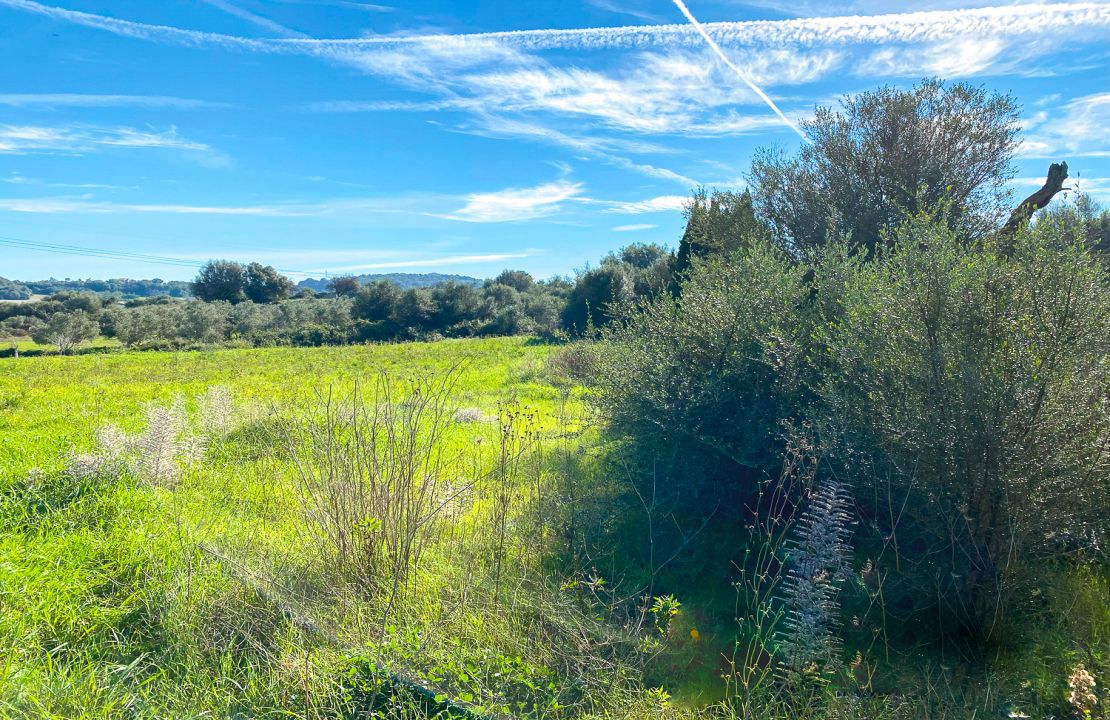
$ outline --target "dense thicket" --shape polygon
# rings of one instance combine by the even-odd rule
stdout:
[[[672,564],[670,581],[679,587],[693,579],[681,567],[726,569],[753,551],[747,531],[788,446],[802,441],[822,466],[814,481],[850,492],[857,531],[854,549],[885,581],[883,603],[908,643],[949,635],[973,646],[994,635],[1012,610],[1035,597],[1036,561],[1066,555],[1102,557],[1110,531],[1105,509],[1110,503],[1110,406],[1110,289],[1104,251],[1107,215],[1086,198],[1042,213],[1016,235],[999,232],[1006,195],[998,191],[1008,176],[1015,110],[1010,99],[930,80],[909,93],[885,89],[847,100],[847,115],[822,110],[806,127],[815,144],[772,167],[765,158],[754,166],[756,222],[726,222],[739,198],[715,205],[703,195],[694,198],[684,244],[691,249],[689,270],[677,276],[678,291],[619,308],[592,363],[594,396],[636,488],[634,506],[653,513],[651,553],[687,558]],[[778,510],[789,513],[817,490],[808,486]],[[709,217],[721,217],[715,240]]]
[[[189,283],[182,281],[164,281],[158,278],[150,279],[137,279],[119,278],[103,280],[94,279],[60,280],[51,278],[47,280],[31,281],[23,282],[33,294],[48,295],[60,292],[90,292],[116,295],[124,299],[157,296],[184,297],[189,294]]]
[[[25,300],[31,297],[31,290],[25,284],[0,277],[0,300]]]

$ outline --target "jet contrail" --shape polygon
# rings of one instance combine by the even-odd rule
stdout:
[[[750,80],[734,63],[730,61],[719,46],[704,29],[682,0],[673,0],[673,2],[716,54],[730,69],[768,105],[779,118],[805,141],[809,142],[807,135],[788,118],[784,114],[770,97]]]

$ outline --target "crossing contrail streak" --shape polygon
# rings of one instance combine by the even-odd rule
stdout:
[[[673,0],[674,3],[723,63],[728,67],[771,108],[774,113],[789,127],[805,141],[809,143],[809,139],[803,131],[783,113],[773,100],[760,88],[756,85],[730,60],[693,15],[682,0]]]

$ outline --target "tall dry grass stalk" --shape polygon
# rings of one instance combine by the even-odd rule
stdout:
[[[428,542],[437,534],[439,521],[457,489],[460,464],[447,453],[444,433],[453,416],[448,402],[459,373],[455,370],[398,386],[385,372],[378,373],[368,385],[358,381],[348,393],[341,394],[333,387],[318,394],[316,406],[303,417],[285,424],[285,439],[293,464],[308,535],[324,556],[332,560],[340,579],[353,585],[360,594],[375,595],[387,590],[392,594],[410,579]]]
[[[740,635],[725,678],[728,695],[745,717],[757,702],[773,691],[771,685],[777,664],[776,649],[785,613],[781,602],[789,542],[796,528],[798,502],[814,484],[818,461],[816,449],[807,435],[788,427],[788,441],[779,475],[760,486],[758,496],[749,508],[748,543],[740,568],[740,578],[735,584],[737,592],[737,615],[740,625]]]

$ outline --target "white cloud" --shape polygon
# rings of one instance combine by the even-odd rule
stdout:
[[[1034,35],[1110,28],[1110,5],[1096,2],[1018,5],[863,16],[824,17],[786,20],[705,23],[705,28],[721,46],[840,45],[844,44],[936,41],[975,35],[986,37]],[[324,47],[340,52],[367,51],[387,46],[427,46],[439,44],[460,50],[496,45],[528,51],[555,49],[601,50],[614,48],[697,47],[703,43],[693,28],[686,24],[564,29],[544,29],[452,35],[401,35],[342,40],[309,39],[263,40],[140,23],[45,5],[31,0],[0,0],[1,5],[131,37],[191,46],[214,45],[230,49],[278,53],[319,55]]]
[[[618,232],[631,232],[647,230],[655,228],[659,226],[652,224],[631,224],[627,225],[624,225],[613,227],[612,230]]]
[[[771,10],[795,17],[826,17],[832,15],[879,15],[888,13],[890,9],[890,0],[852,0],[845,2],[831,2],[827,0],[732,0],[731,4],[748,7],[757,7]],[[899,7],[906,12],[914,12],[967,9],[996,6],[1000,0],[900,0]],[[1035,4],[1048,4],[1043,0],[1009,0],[1009,5]]]
[[[0,105],[19,107],[121,107],[125,106],[148,107],[197,108],[204,107],[226,107],[225,104],[168,96],[120,95],[61,93],[21,94],[14,93],[0,94]]]
[[[773,127],[780,122],[764,112],[740,118],[732,107],[760,102],[755,94],[728,76],[707,52],[676,51],[636,53],[623,65],[605,72],[576,68],[559,68],[538,62],[526,67],[467,75],[459,80],[460,90],[475,98],[474,102],[489,111],[544,114],[596,120],[604,127],[640,133],[667,134],[726,135]],[[782,50],[738,54],[737,59],[751,69],[758,82],[779,85],[810,82],[841,62],[839,52],[797,54]]]
[[[607,212],[629,214],[638,214],[660,212],[670,212],[684,209],[689,201],[689,196],[673,195],[665,195],[638,201],[623,202],[619,201],[598,201],[608,206]]]
[[[203,215],[270,216],[280,216],[284,217],[315,214],[306,209],[295,206],[264,205],[252,206],[207,206],[176,204],[140,204],[99,201],[88,195],[71,197],[9,198],[0,198],[0,210],[23,213],[53,214],[64,213],[98,214],[141,213]]]
[[[537,252],[531,250],[526,252],[452,256],[433,258],[423,258],[364,264],[328,269],[328,272],[345,272],[362,270],[403,268],[412,267],[433,267],[466,264],[475,264],[491,262],[497,262],[534,256]],[[311,272],[325,272],[320,270]]]
[[[787,117],[773,100],[749,77],[750,71],[742,70],[734,61],[726,55],[719,45],[709,34],[688,8],[682,0],[672,0],[675,5],[703,39],[720,61],[727,67],[746,85],[759,96],[781,121],[804,140],[808,140],[806,134],[791,120]]]
[[[916,77],[922,75],[935,75],[946,78],[958,78],[978,75],[989,69],[999,58],[1006,48],[1005,44],[997,38],[981,38],[977,37],[937,42],[919,46],[909,45],[900,45],[884,47],[872,52],[857,65],[855,73],[861,76],[887,76]]]
[[[1026,135],[1019,150],[1019,155],[1028,158],[1039,158],[1110,157],[1110,135],[1106,132],[1110,122],[1110,91],[1074,99],[1061,106],[1044,108],[1025,120],[1024,125]]]
[[[307,37],[302,33],[295,31],[267,18],[263,17],[231,3],[226,0],[201,0],[207,4],[233,16],[271,32],[287,37]]]
[[[7,177],[0,178],[0,181],[11,185],[34,186],[61,188],[92,189],[124,190],[125,189],[137,189],[136,185],[130,187],[110,184],[98,183],[61,183],[49,182],[36,178],[27,177],[18,172],[14,172]]]
[[[515,188],[486,193],[474,193],[466,196],[466,203],[462,208],[441,217],[469,222],[503,222],[534,219],[551,215],[559,211],[566,201],[578,198],[582,192],[582,184],[560,180],[529,188]]]
[[[431,94],[421,102],[388,102],[339,99],[307,108],[322,112],[451,110],[465,113],[465,119],[445,129],[495,137],[523,138],[556,144],[604,163],[691,188],[698,183],[687,174],[628,157],[652,149],[635,147],[628,139],[599,136],[614,130],[646,136],[666,133],[701,138],[777,130],[769,113],[741,110],[757,101],[755,93],[725,74],[693,27],[683,24],[532,30],[453,35],[432,33],[341,39],[258,39],[145,24],[54,7],[30,0],[0,0],[1,5],[128,37],[189,47],[210,47],[241,52],[308,56],[382,77],[405,88]],[[705,32],[759,88],[803,84],[853,70],[873,76],[967,75],[1042,72],[1045,64],[1029,60],[1061,52],[1061,38],[1075,45],[1103,39],[1110,26],[1110,2],[1065,2],[788,20],[706,23]],[[602,71],[588,63],[568,65],[565,53],[628,50]],[[875,0],[846,0],[836,7],[801,0],[797,12],[819,7],[864,13],[878,7]],[[949,0],[911,2],[910,9],[948,7]],[[798,109],[784,112],[789,121],[797,121]]]
[[[0,125],[0,154],[39,154],[46,153],[77,154],[99,150],[108,147],[155,149],[166,149],[201,153],[214,160],[222,157],[209,145],[182,137],[173,126],[162,132],[140,130],[128,127],[115,127],[109,128],[79,125],[63,127]]]

